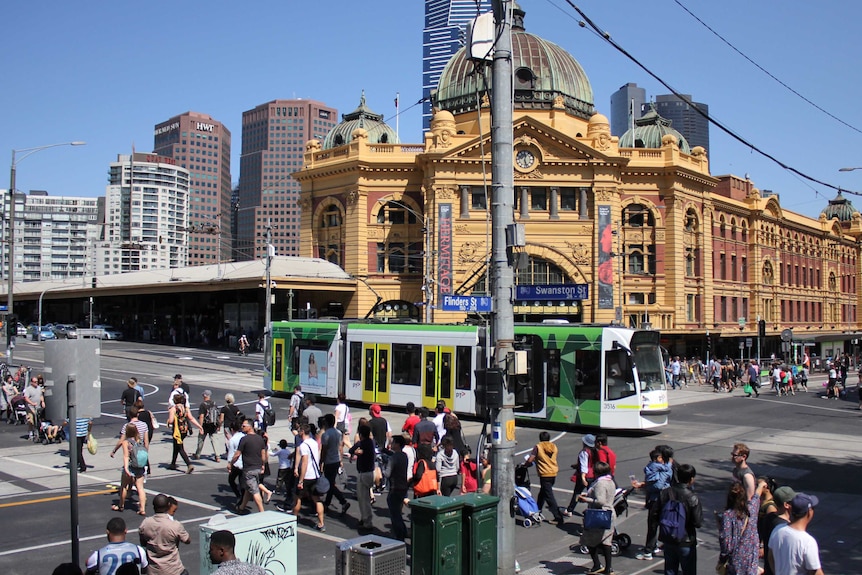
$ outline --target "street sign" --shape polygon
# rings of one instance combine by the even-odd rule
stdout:
[[[792,341],[793,337],[793,331],[790,329],[785,329],[781,331],[780,337],[782,342],[788,342]]]
[[[543,285],[520,285],[516,286],[516,294],[515,299],[522,301],[581,301],[589,299],[589,284],[551,284]]]
[[[752,338],[749,337],[745,339],[745,345],[747,348],[751,348],[753,344],[753,342]]]
[[[739,317],[738,320],[738,324],[741,329],[745,327],[746,323],[746,318],[744,317]]]
[[[492,312],[492,298],[489,296],[472,296],[444,295],[441,308],[445,311],[476,312]]]

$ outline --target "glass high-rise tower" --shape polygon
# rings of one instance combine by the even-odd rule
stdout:
[[[449,60],[465,42],[466,25],[478,15],[492,10],[491,0],[425,0],[425,26],[423,32],[423,130],[428,130],[432,113],[430,97],[431,91],[436,89],[442,71]]]

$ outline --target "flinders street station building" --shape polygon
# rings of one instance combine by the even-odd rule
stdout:
[[[572,323],[611,324],[661,330],[663,345],[679,356],[704,356],[705,352],[747,358],[782,353],[782,341],[824,355],[856,349],[859,263],[862,216],[840,193],[815,220],[783,209],[776,195],[763,194],[748,179],[710,174],[707,149],[690,146],[666,119],[651,111],[620,138],[611,135],[608,119],[596,110],[589,80],[576,59],[558,46],[524,30],[524,13],[516,8],[512,34],[514,81],[514,218],[525,230],[523,246],[516,248],[516,282],[515,321],[567,320]],[[303,168],[293,175],[301,184],[301,255],[332,261],[358,280],[358,291],[345,308],[346,317],[406,318],[435,323],[461,322],[473,317],[442,305],[447,296],[488,296],[491,246],[491,66],[470,61],[463,49],[448,62],[433,97],[434,116],[422,142],[404,143],[363,98],[324,139],[307,142]],[[541,285],[578,296],[541,298]]]

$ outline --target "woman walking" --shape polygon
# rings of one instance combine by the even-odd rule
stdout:
[[[760,499],[766,483],[761,480],[753,497],[749,500],[744,486],[740,483],[733,483],[729,489],[725,511],[718,516],[720,553],[718,562],[719,566],[725,565],[727,575],[758,575],[759,571],[758,557],[759,549],[759,543],[757,521]]]
[[[134,423],[128,423],[125,429],[125,439],[122,443],[123,455],[123,466],[118,504],[112,506],[112,510],[122,512],[124,508],[126,499],[133,485],[136,488],[139,500],[138,515],[146,516],[146,494],[144,486],[145,469],[140,461],[139,452],[147,453],[137,427]]]
[[[192,473],[194,469],[186,452],[183,443],[185,438],[190,435],[190,424],[196,426],[201,434],[203,432],[203,428],[196,418],[190,417],[186,403],[186,398],[185,394],[180,393],[173,396],[174,405],[170,407],[167,423],[172,432],[173,448],[172,459],[168,469],[177,470],[176,461],[179,454],[187,466],[187,474]]]
[[[588,507],[584,514],[584,521],[585,527],[579,543],[588,548],[593,562],[592,568],[587,571],[587,575],[613,575],[611,546],[615,525],[613,504],[616,485],[610,473],[610,466],[605,462],[597,461],[594,466],[596,479],[585,493],[578,495],[578,500],[586,502]],[[587,516],[590,510],[604,510],[610,512],[610,526],[604,527],[586,528]],[[600,563],[599,556],[600,551],[604,557],[604,566]]]
[[[147,437],[146,444],[150,446],[154,432],[154,430],[158,427],[158,423],[153,413],[145,408],[143,398],[139,396],[134,405],[138,411],[138,420],[146,424],[147,426]],[[151,473],[151,468],[148,460],[146,471],[149,476]]]

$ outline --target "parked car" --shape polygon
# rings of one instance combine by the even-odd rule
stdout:
[[[95,329],[102,330],[102,340],[119,340],[123,339],[123,335],[121,331],[116,330],[113,326],[105,324],[97,324],[92,327]]]
[[[53,331],[58,339],[77,339],[77,326],[70,324],[57,324],[53,326]]]
[[[39,340],[56,340],[57,337],[52,328],[48,326],[41,326],[41,330],[39,334]]]
[[[26,336],[27,334],[27,328],[22,323],[18,322],[17,327],[17,336]]]

